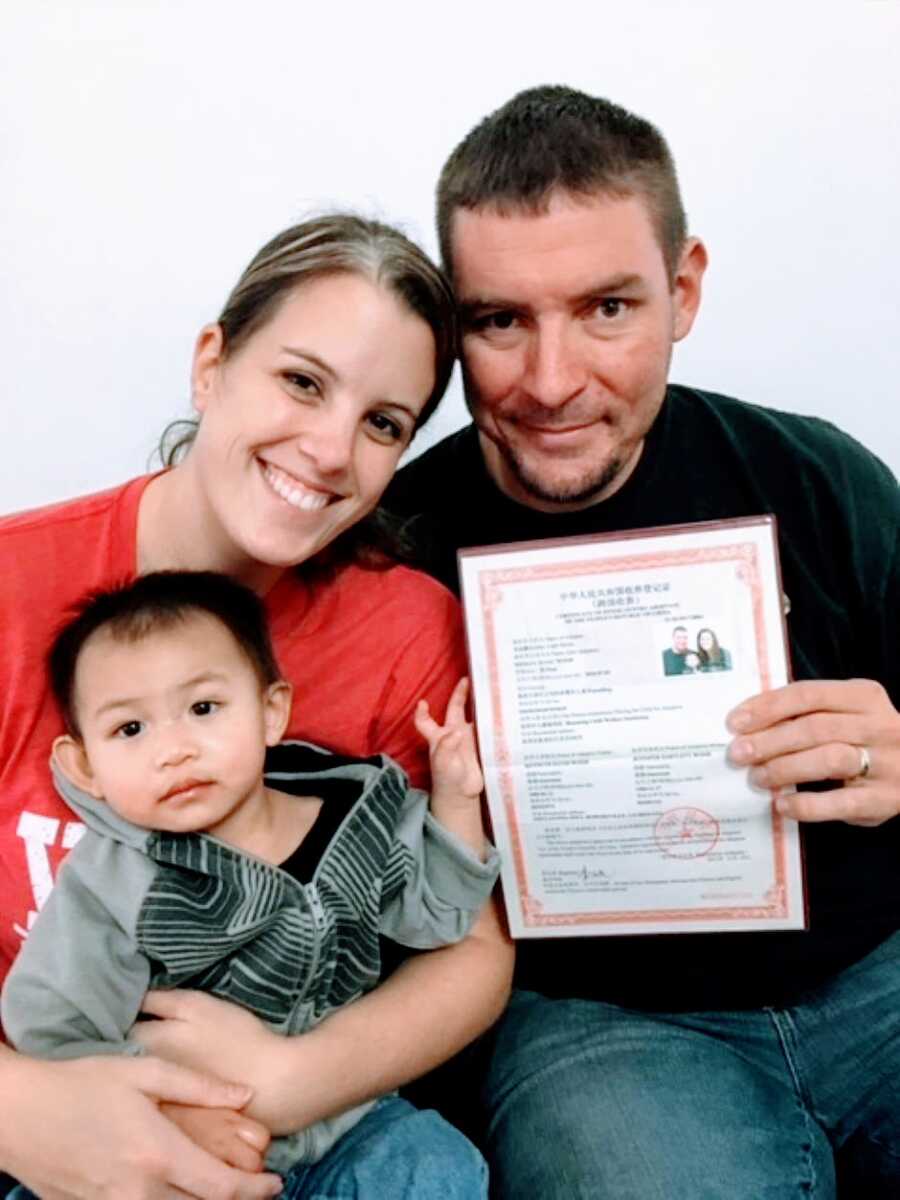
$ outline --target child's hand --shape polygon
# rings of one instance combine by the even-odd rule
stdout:
[[[270,1140],[270,1133],[258,1121],[232,1109],[205,1108],[162,1102],[159,1106],[161,1112],[174,1123],[195,1143],[229,1166],[248,1172],[261,1172],[264,1166],[264,1156]]]
[[[414,716],[416,728],[428,743],[431,768],[433,793],[454,793],[462,799],[469,800],[480,797],[484,783],[475,745],[473,725],[466,720],[465,707],[469,689],[469,680],[464,677],[456,685],[448,703],[444,726],[440,725],[431,717],[427,701],[419,700]]]

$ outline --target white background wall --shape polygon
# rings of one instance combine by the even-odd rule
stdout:
[[[433,251],[432,186],[447,152],[478,119],[523,86],[564,81],[610,97],[657,122],[674,148],[693,232],[705,236],[712,262],[701,320],[676,355],[674,378],[775,406],[827,416],[858,436],[900,471],[897,383],[900,373],[900,0],[592,0],[488,4],[481,0],[314,4],[271,0],[5,0],[0,15],[0,445],[0,512],[96,489],[144,470],[161,426],[187,409],[189,359],[194,333],[217,309],[246,260],[269,235],[320,205],[351,205],[401,223]],[[457,389],[417,449],[466,419]]]

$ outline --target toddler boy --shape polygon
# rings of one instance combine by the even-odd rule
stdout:
[[[9,976],[2,998],[3,1026],[16,1048],[42,1058],[142,1052],[130,1034],[148,988],[193,987],[239,1003],[282,1034],[300,1034],[378,984],[380,934],[414,949],[438,946],[464,937],[490,894],[498,869],[497,852],[485,841],[480,812],[482,781],[471,726],[464,717],[467,681],[459,681],[440,726],[420,701],[415,724],[429,745],[433,783],[431,799],[408,786],[404,773],[388,758],[348,759],[303,742],[279,742],[291,711],[291,686],[278,675],[260,599],[230,578],[206,572],[159,572],[90,598],[56,638],[49,657],[52,684],[68,729],[53,745],[52,765],[57,788],[86,825]],[[404,1100],[370,1102],[272,1142],[265,1163],[280,1172],[317,1161],[356,1124]]]

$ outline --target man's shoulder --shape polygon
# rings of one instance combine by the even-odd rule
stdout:
[[[764,449],[783,458],[804,462],[812,468],[823,467],[830,471],[838,464],[874,472],[893,482],[893,475],[881,460],[851,435],[830,421],[820,417],[747,402],[725,394],[679,385],[669,385],[667,400],[671,418],[702,422],[706,425],[716,425],[725,437],[729,437],[736,449],[744,454]]]
[[[481,469],[482,458],[475,426],[471,423],[436,443],[402,468],[393,479],[385,495],[385,506],[402,516],[421,512],[424,506],[459,503],[458,488],[471,481],[471,471]]]

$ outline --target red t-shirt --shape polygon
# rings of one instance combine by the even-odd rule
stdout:
[[[150,476],[115,489],[61,504],[0,519],[0,984],[52,885],[59,863],[83,828],[54,791],[47,764],[52,741],[62,730],[62,721],[50,691],[45,668],[45,654],[68,609],[88,592],[126,582],[136,575],[136,526],[139,501]],[[446,589],[421,573],[399,566],[381,572],[347,565],[326,582],[311,584],[288,572],[265,597],[272,636],[281,671],[294,686],[293,711],[285,737],[302,738],[341,752],[363,755],[384,751],[398,761],[418,786],[427,786],[427,749],[411,723],[417,699],[425,695],[435,713],[442,714],[454,683],[466,670],[458,603]]]

